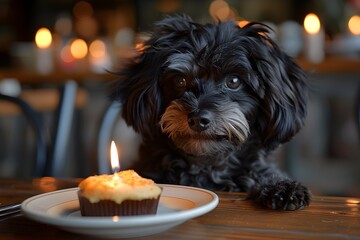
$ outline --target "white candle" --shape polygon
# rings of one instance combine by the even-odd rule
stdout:
[[[78,72],[86,72],[88,69],[88,62],[87,58],[88,54],[88,46],[84,39],[77,38],[72,41],[70,45],[70,51],[72,56],[75,60],[75,70]]]
[[[347,47],[351,49],[353,53],[360,50],[360,16],[356,15],[355,15],[351,17],[348,22],[348,28],[350,33],[349,42],[346,44],[348,45]]]
[[[313,63],[319,63],[323,60],[325,56],[324,47],[325,37],[324,30],[321,26],[319,19],[315,14],[311,13],[306,16],[304,21],[305,35],[305,58],[309,61]]]
[[[111,61],[107,49],[105,42],[101,40],[95,40],[90,44],[89,51],[90,56],[89,59],[92,71],[96,72],[97,73],[102,73],[106,71],[106,70],[110,70],[111,66]]]
[[[348,24],[348,31],[340,36],[329,44],[328,51],[332,54],[341,54],[349,58],[353,58],[358,59],[359,55],[360,47],[360,16],[354,15],[349,19]]]
[[[36,52],[36,69],[39,73],[44,74],[48,74],[53,71],[53,54],[51,46],[52,40],[52,36],[50,31],[46,28],[40,28],[37,32],[35,36],[35,42],[37,47]]]

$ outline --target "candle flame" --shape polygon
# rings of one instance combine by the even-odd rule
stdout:
[[[88,48],[86,42],[82,39],[76,39],[71,43],[70,48],[70,49],[72,56],[76,59],[80,59],[84,58],[87,54],[88,52]]]
[[[100,40],[95,40],[90,44],[89,51],[90,55],[95,58],[101,58],[105,56],[106,54],[106,47],[104,42]]]
[[[35,38],[35,42],[37,46],[38,47],[44,49],[42,48],[47,48],[51,45],[52,41],[52,36],[50,30],[46,28],[40,28],[36,33]]]
[[[310,13],[305,17],[304,22],[304,27],[307,33],[311,34],[315,34],[319,32],[320,30],[320,21],[318,17],[314,13]]]
[[[118,152],[114,141],[112,141],[111,144],[111,164],[113,172],[118,172],[120,170],[120,166],[119,161]]]
[[[360,35],[360,16],[355,15],[351,17],[348,23],[348,27],[351,33],[356,35]]]

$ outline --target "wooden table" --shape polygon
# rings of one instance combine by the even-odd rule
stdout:
[[[360,239],[360,199],[333,197],[314,197],[312,204],[308,208],[298,211],[275,211],[261,208],[249,200],[244,200],[245,193],[234,193],[216,192],[220,198],[219,205],[210,213],[188,221],[168,231],[140,239],[259,239]],[[47,239],[79,239],[93,239],[86,236],[69,233],[52,226],[36,222],[20,214],[0,219],[0,239]],[[81,179],[63,180],[48,177],[24,181],[0,179],[0,205],[18,202],[37,194],[76,186]]]

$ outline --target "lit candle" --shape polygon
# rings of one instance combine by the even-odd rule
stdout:
[[[53,71],[53,56],[51,47],[52,41],[52,36],[50,31],[46,28],[40,28],[37,32],[35,36],[35,42],[37,47],[36,56],[36,68],[39,73],[44,74],[48,74]]]
[[[329,43],[328,51],[332,54],[342,54],[347,57],[350,58],[358,59],[358,55],[360,48],[360,16],[356,15],[352,16],[351,16],[348,22],[348,30],[336,39]]]
[[[111,166],[114,174],[113,177],[114,180],[120,180],[120,178],[117,173],[119,172],[120,168],[118,153],[116,146],[114,141],[111,142],[110,152]]]
[[[74,39],[70,44],[70,52],[75,61],[76,69],[79,72],[85,72],[88,68],[88,63],[86,59],[86,58],[88,54],[88,48],[87,44],[83,39],[77,38],[78,39]]]
[[[114,173],[118,172],[120,169],[118,153],[117,148],[114,141],[112,141],[111,144],[111,163],[112,169]]]
[[[307,60],[314,63],[318,63],[321,62],[324,58],[325,54],[324,49],[324,39],[325,41],[324,31],[322,27],[319,19],[315,14],[311,13],[305,17],[304,22],[304,27],[306,32],[305,35],[305,56]]]
[[[356,15],[355,15],[351,17],[348,22],[348,27],[350,32],[354,35],[360,35],[360,16]]]
[[[360,16],[356,15],[355,15],[351,17],[348,22],[348,27],[350,34],[349,39],[348,37],[347,47],[349,50],[348,52],[352,54],[355,57],[359,56],[357,54],[360,49]]]
[[[101,73],[111,68],[111,62],[107,49],[105,42],[101,40],[95,40],[90,44],[89,51],[90,56],[89,59],[91,67],[91,68],[94,72]]]

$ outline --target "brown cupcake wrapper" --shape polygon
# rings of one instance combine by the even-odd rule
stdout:
[[[102,200],[96,203],[91,203],[86,197],[82,196],[80,190],[78,193],[78,197],[80,205],[80,211],[82,216],[124,216],[143,215],[156,214],[160,197],[155,199],[135,200],[126,200],[119,204],[111,200]]]

